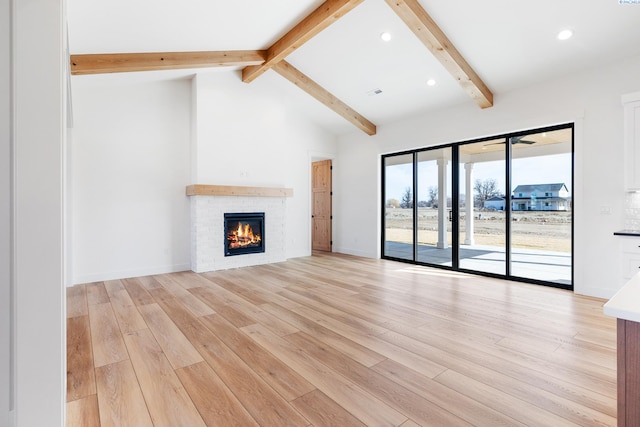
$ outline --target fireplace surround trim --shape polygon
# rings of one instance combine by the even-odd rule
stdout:
[[[293,189],[281,187],[270,187],[236,186],[217,185],[197,184],[193,184],[186,187],[186,196],[241,196],[264,197],[293,197]]]

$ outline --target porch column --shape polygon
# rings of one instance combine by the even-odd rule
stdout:
[[[447,224],[448,220],[447,203],[447,190],[448,186],[447,181],[447,168],[448,160],[444,158],[437,159],[438,171],[438,240],[436,246],[437,248],[444,249],[448,248],[447,237]]]
[[[466,228],[464,244],[467,245],[474,245],[474,213],[473,180],[473,171],[474,163],[465,163],[465,195],[466,217],[465,226]]]

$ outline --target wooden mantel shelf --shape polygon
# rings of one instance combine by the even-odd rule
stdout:
[[[214,185],[194,184],[186,187],[186,196],[241,196],[264,197],[293,197],[293,189],[289,188],[261,187],[233,186]]]

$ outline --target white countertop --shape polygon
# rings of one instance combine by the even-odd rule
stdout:
[[[640,273],[636,273],[607,303],[604,304],[604,314],[614,317],[637,322],[640,322]]]

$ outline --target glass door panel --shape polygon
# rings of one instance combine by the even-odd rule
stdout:
[[[505,138],[462,145],[459,148],[459,253],[459,268],[504,275],[506,271],[506,206],[507,201],[505,180],[506,160]]]
[[[572,289],[573,219],[573,125],[562,126],[493,137],[486,140],[451,144],[447,146],[421,149],[383,156],[383,257],[439,266]]]
[[[403,154],[405,155],[389,156],[384,158],[384,188],[385,200],[383,229],[384,233],[384,256],[414,261],[414,234],[413,197],[414,193],[413,186],[413,154]]]
[[[451,157],[452,151],[451,147],[417,152],[417,230],[417,261],[433,264],[452,266],[451,203]]]
[[[512,150],[511,211],[511,275],[524,278],[539,280],[571,286],[572,232],[572,128],[548,131],[511,138]]]

